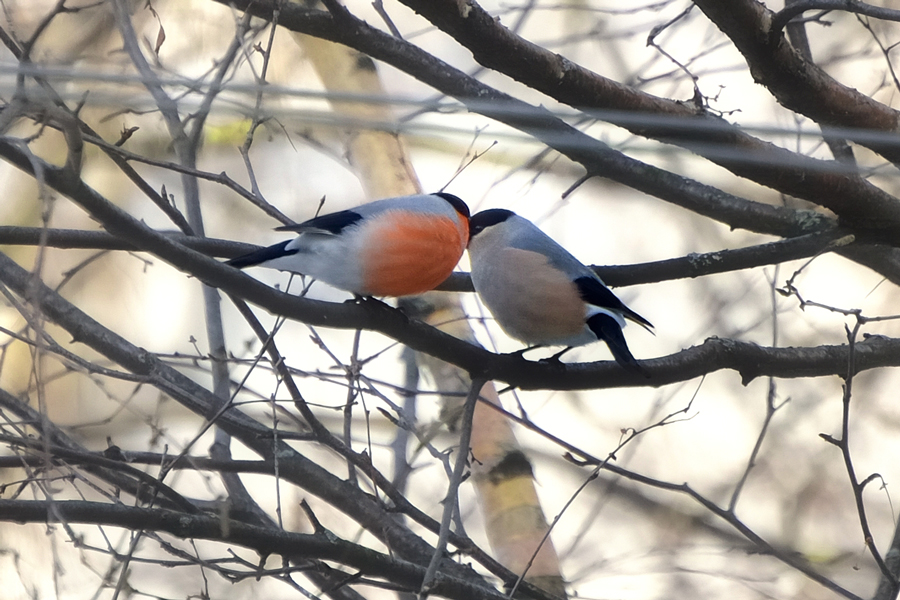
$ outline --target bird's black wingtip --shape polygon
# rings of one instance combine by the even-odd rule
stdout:
[[[628,371],[640,374],[646,378],[650,378],[650,372],[638,362],[630,351],[618,322],[610,316],[604,313],[599,313],[591,316],[587,321],[587,325],[596,336],[605,342],[617,363]]]
[[[291,240],[287,240],[278,244],[271,246],[246,254],[233,258],[224,263],[228,265],[240,269],[261,264],[271,260],[297,253],[296,250],[286,250],[286,247]]]

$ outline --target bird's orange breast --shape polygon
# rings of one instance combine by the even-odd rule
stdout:
[[[363,275],[366,295],[379,296],[403,296],[416,294],[431,290],[447,278],[459,261],[468,241],[468,225],[465,219],[456,220],[446,216],[403,212],[372,226],[371,232],[365,237],[370,241],[363,258]]]

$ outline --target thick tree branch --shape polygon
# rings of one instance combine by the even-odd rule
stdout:
[[[439,91],[462,102],[467,109],[529,134],[585,168],[589,174],[603,177],[737,228],[786,237],[819,231],[828,218],[809,211],[800,211],[753,202],[633,159],[574,128],[542,108],[530,105],[480,82],[416,46],[373,28],[349,15],[350,22],[337,25],[328,13],[303,9],[294,4],[280,5],[273,0],[238,0],[234,2],[215,0],[264,18],[271,18],[273,10],[279,7],[279,25],[296,32],[312,35],[349,46],[397,68]],[[879,191],[873,193],[885,203],[892,198]],[[830,169],[827,163],[813,161],[819,168]],[[837,195],[841,187],[829,188],[829,195]],[[878,222],[878,227],[888,227],[892,220]],[[555,78],[559,71],[553,70],[550,74]],[[688,124],[686,129],[697,129],[694,125]],[[864,203],[865,197],[852,199]],[[742,158],[753,157],[744,152]]]
[[[851,146],[845,139],[835,136],[829,126],[822,126],[823,138],[835,158],[842,163],[855,166],[857,163]],[[814,62],[806,29],[806,23],[801,21],[787,24],[786,30],[788,38],[801,57],[808,62]],[[791,7],[806,0],[785,0],[786,7]]]
[[[787,5],[772,17],[770,25],[770,37],[778,35],[781,31],[791,20],[804,12],[812,10],[827,11],[839,11],[869,16],[877,19],[893,21],[900,21],[900,11],[884,7],[867,4],[858,0],[798,0]]]
[[[754,0],[694,0],[695,4],[704,12],[735,45],[744,57],[755,80],[769,90],[782,105],[821,124],[842,128],[836,133],[875,151],[896,164],[900,164],[900,145],[896,140],[900,118],[900,113],[851,88],[839,83],[818,66],[806,60],[788,43],[781,30],[796,11],[814,8],[805,2],[793,4],[776,15],[763,4]],[[865,5],[860,2],[830,2],[832,9],[856,11]]]
[[[703,184],[636,161],[569,126],[547,113],[486,86],[415,46],[357,22],[354,28],[336,27],[330,16],[320,11],[308,11],[292,4],[280,8],[279,24],[293,31],[314,35],[355,48],[402,70],[439,91],[463,102],[470,110],[529,133],[572,160],[581,163],[589,171],[737,228],[786,237],[821,231],[830,219],[810,211],[799,211],[748,201]],[[893,282],[900,284],[900,256],[895,252],[869,248],[855,249],[851,247],[840,253],[877,271]],[[270,0],[237,0],[236,7],[270,19],[275,4]],[[894,237],[890,226],[887,231],[878,231],[877,238]],[[824,196],[828,198],[841,191],[836,187]],[[894,206],[891,197],[886,205]]]
[[[335,304],[298,298],[270,288],[201,255],[191,259],[207,266],[195,276],[220,280],[224,289],[233,295],[246,297],[274,313],[298,320],[340,328],[363,328],[381,332],[409,346],[462,368],[473,376],[503,381],[520,388],[569,390],[651,385],[658,386],[691,379],[716,370],[729,369],[739,372],[744,383],[763,375],[791,378],[846,374],[848,346],[822,346],[810,348],[765,348],[752,343],[713,338],[696,347],[665,357],[642,361],[653,377],[649,380],[622,369],[614,362],[568,364],[529,362],[517,354],[503,355],[493,354],[417,321],[411,321],[400,312],[379,302],[369,301],[358,304]],[[144,351],[130,350],[128,343],[115,335],[116,343],[110,346],[107,336],[115,336],[43,285],[36,287],[29,273],[0,253],[0,279],[18,294],[27,297],[47,314],[49,318],[71,333],[76,340],[87,344],[133,372],[148,375],[155,372],[157,360]],[[856,367],[858,371],[887,366],[900,366],[900,340],[876,336],[856,345]],[[194,399],[178,398],[199,414],[213,414],[210,408],[219,405],[208,398],[209,392],[191,383],[207,400],[199,406]],[[257,443],[251,447],[260,451],[272,450]],[[184,248],[183,253],[196,254]]]
[[[839,163],[812,159],[753,137],[722,119],[708,114],[700,107],[652,96],[598,75],[514,34],[472,0],[462,4],[454,0],[402,0],[406,4],[471,51],[480,64],[505,74],[559,101],[582,110],[621,111],[621,115],[604,111],[596,117],[619,125],[636,134],[685,147],[740,176],[828,208],[854,227],[880,229],[900,234],[900,202]],[[744,31],[755,31],[747,22],[730,13]],[[710,0],[708,4],[731,5]],[[860,95],[868,104],[874,101]]]

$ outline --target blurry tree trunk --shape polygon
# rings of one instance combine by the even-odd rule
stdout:
[[[510,570],[523,576],[525,580],[559,597],[565,597],[565,588],[556,553],[548,534],[548,526],[538,499],[530,463],[517,443],[509,421],[498,412],[479,402],[473,419],[470,469],[487,525],[487,534],[497,559]],[[423,193],[402,138],[393,132],[355,126],[346,139],[347,156],[370,199]],[[327,91],[333,95],[346,94],[377,99],[386,96],[374,63],[369,57],[348,47],[301,34],[292,34],[314,66]],[[432,291],[419,302],[403,302],[408,312],[418,311],[411,315],[462,339],[477,343],[457,295]],[[464,371],[425,354],[416,353],[417,362],[431,373],[437,390],[442,392],[442,414],[451,431],[462,407],[461,400],[469,389],[470,381]],[[377,102],[332,102],[333,109],[348,118],[348,122],[392,123],[394,118],[390,104]],[[485,400],[500,405],[494,384],[489,382],[481,392]]]

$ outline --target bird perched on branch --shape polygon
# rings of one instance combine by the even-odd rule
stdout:
[[[627,369],[647,374],[628,348],[622,332],[626,319],[636,322],[650,331],[653,326],[650,322],[626,306],[611,292],[597,275],[532,223],[509,210],[491,209],[476,213],[470,220],[470,238],[468,247],[473,287],[503,330],[512,337],[533,345],[562,345],[568,348],[602,340],[606,343],[616,361]]]
[[[278,227],[277,231],[292,231],[300,234],[295,238],[230,260],[225,263],[237,268],[260,266],[303,274],[360,296],[407,296],[431,290],[448,277],[460,259],[468,241],[469,209],[461,199],[451,194],[441,192],[427,195],[416,195],[378,200],[354,208],[320,216],[296,225]]]

